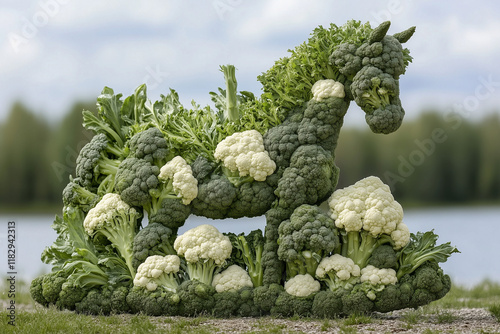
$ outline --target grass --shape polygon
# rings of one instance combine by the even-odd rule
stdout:
[[[0,311],[0,333],[71,333],[76,332],[84,334],[125,332],[130,333],[190,333],[199,334],[214,333],[221,329],[214,326],[221,320],[210,317],[187,318],[183,317],[151,317],[139,315],[85,316],[66,311],[60,311],[54,308],[43,308],[39,306],[35,306],[29,295],[29,284],[21,281],[16,281],[16,306],[25,305],[22,309],[16,309],[16,327],[8,325],[6,320],[8,315],[6,308],[2,307]],[[500,283],[486,280],[471,288],[460,286],[454,286],[448,295],[441,300],[434,302],[427,306],[414,310],[407,310],[402,313],[403,329],[417,328],[419,323],[451,324],[458,319],[448,310],[463,308],[486,308],[500,323]],[[378,317],[355,314],[344,318],[330,319],[316,319],[296,317],[281,319],[266,317],[254,319],[250,328],[246,333],[302,333],[294,328],[294,321],[308,322],[315,327],[317,332],[358,333],[360,326],[369,330],[370,323],[374,326],[381,321]],[[6,302],[9,300],[6,289],[6,284],[2,278],[0,301]],[[438,331],[429,330],[425,333],[438,333]]]

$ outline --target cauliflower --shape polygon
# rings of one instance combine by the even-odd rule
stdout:
[[[225,270],[218,274],[213,277],[212,285],[216,290],[217,292],[234,291],[240,290],[241,288],[248,287],[253,287],[252,281],[249,275],[246,270],[241,267],[237,265],[231,265]]]
[[[322,259],[316,271],[316,277],[326,282],[332,292],[341,287],[346,288],[350,288],[357,282],[360,275],[360,267],[354,263],[355,262],[351,259],[338,254],[333,255]]]
[[[299,297],[306,297],[310,295],[319,291],[320,289],[320,282],[314,279],[311,275],[307,274],[300,274],[295,276],[286,282],[284,286],[287,293],[294,296]]]
[[[375,267],[371,265],[369,265],[361,270],[361,277],[360,279],[366,294],[369,299],[374,300],[377,298],[375,292],[379,292],[383,290],[387,285],[392,285],[396,284],[398,280],[396,275],[396,271],[392,269],[380,269]]]
[[[215,151],[214,156],[217,160],[222,161],[223,166],[233,173],[238,172],[240,177],[249,176],[257,181],[265,181],[267,177],[275,172],[276,164],[271,159],[267,151],[265,151],[262,135],[256,130],[246,130],[248,131],[239,132],[227,137],[218,144]]]
[[[182,199],[183,204],[189,205],[192,200],[198,196],[198,180],[193,176],[191,167],[187,163],[181,156],[176,156],[162,167],[158,176],[158,179],[163,182],[171,182],[175,194]]]
[[[174,243],[174,248],[178,254],[186,259],[187,265],[187,273],[191,279],[196,279],[208,285],[211,285],[215,269],[224,264],[227,258],[231,257],[232,247],[229,238],[221,233],[213,225],[203,224],[187,231],[183,234],[178,236]]]
[[[149,291],[155,291],[159,285],[167,290],[175,292],[178,285],[176,274],[179,270],[180,266],[180,258],[175,255],[168,255],[164,256],[156,255],[148,257],[138,268],[136,275],[133,282],[134,286],[138,286],[146,288]]]
[[[313,95],[313,99],[317,101],[321,101],[330,97],[344,98],[345,96],[344,86],[343,84],[332,79],[327,79],[323,80],[319,80],[312,86],[311,90]]]
[[[403,209],[391,194],[389,186],[383,183],[378,177],[371,176],[357,182],[352,186],[335,191],[328,201],[331,216],[335,221],[335,225],[339,228],[344,229],[342,254],[352,258],[361,268],[365,267],[374,249],[383,244],[389,243],[396,251],[408,244],[410,237],[409,230],[403,222]]]

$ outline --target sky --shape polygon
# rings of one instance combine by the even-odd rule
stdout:
[[[500,98],[500,21],[498,17],[500,2],[491,0],[478,0],[465,2],[413,0],[334,1],[320,0],[307,1],[289,0],[151,0],[147,1],[91,0],[84,1],[66,0],[1,0],[0,13],[0,122],[5,119],[13,102],[19,100],[48,120],[59,120],[76,100],[94,101],[105,85],[128,97],[142,82],[147,84],[149,98],[154,101],[174,87],[179,93],[182,102],[188,105],[192,99],[202,105],[210,103],[209,92],[225,85],[219,65],[234,64],[237,69],[238,89],[260,93],[260,85],[256,78],[278,59],[287,55],[287,51],[306,40],[315,26],[341,25],[351,19],[370,22],[373,27],[386,20],[391,20],[390,35],[416,25],[416,33],[405,46],[409,48],[414,60],[400,80],[402,102],[409,118],[432,107],[461,112],[466,117],[480,117],[494,109],[499,110]],[[353,125],[363,121],[363,113],[353,106],[346,119]]]

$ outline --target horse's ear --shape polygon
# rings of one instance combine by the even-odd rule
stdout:
[[[404,43],[408,41],[411,38],[415,31],[416,27],[414,26],[413,26],[404,31],[394,34],[393,37],[395,37],[400,43]]]
[[[375,42],[380,42],[385,36],[386,35],[391,23],[389,22],[391,21],[386,21],[382,23],[371,32],[368,41],[371,44]]]

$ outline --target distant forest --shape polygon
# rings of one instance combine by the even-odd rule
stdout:
[[[455,114],[444,114],[437,111],[423,112],[416,120],[406,120],[398,131],[389,135],[378,135],[371,133],[368,127],[342,128],[336,154],[336,164],[341,169],[339,187],[347,186],[366,176],[375,175],[390,185],[397,200],[404,203],[433,204],[447,204],[471,202],[500,202],[500,113],[492,113],[481,121],[473,122]],[[67,182],[70,174],[74,174],[75,163],[79,150],[92,138],[92,134],[81,126],[81,113],[84,109],[95,110],[95,103],[76,103],[62,120],[52,125],[21,103],[17,102],[12,106],[8,116],[0,127],[0,210],[12,207],[37,207],[61,205],[61,193]]]

